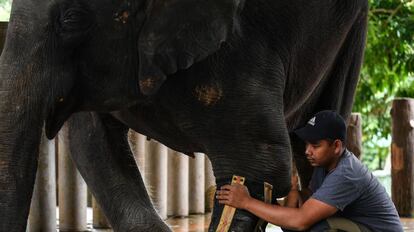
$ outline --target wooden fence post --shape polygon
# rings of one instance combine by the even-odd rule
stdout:
[[[190,192],[189,197],[189,209],[191,214],[203,214],[205,211],[205,155],[201,153],[194,153],[195,157],[190,159],[190,163],[189,180],[190,184],[189,188]]]
[[[167,147],[158,142],[154,140],[151,140],[146,143],[145,172],[145,182],[147,186],[148,192],[154,204],[155,208],[162,219],[167,219],[167,174],[168,164]]]
[[[49,141],[43,133],[39,149],[39,157],[38,166],[34,190],[31,205],[29,217],[28,230],[31,232],[56,232],[56,191],[55,168],[55,141],[51,140]]]
[[[392,177],[392,198],[395,205],[400,216],[409,217],[413,217],[414,207],[414,188],[413,184],[414,178],[413,179],[414,171],[413,166],[414,158],[413,160],[414,152],[414,99],[404,98],[398,98],[393,101],[391,113],[392,119],[392,143],[391,147],[392,161],[392,169],[391,173]]]
[[[362,128],[361,126],[362,118],[360,113],[352,113],[348,121],[347,130],[346,146],[348,150],[352,152],[354,155],[360,159],[362,158]]]
[[[94,197],[92,195],[92,199],[93,217],[93,228],[102,229],[104,229],[111,228],[111,227],[108,221],[101,208]]]
[[[87,231],[87,189],[86,184],[74,164],[70,156],[68,132],[68,126],[65,124],[59,133],[58,142],[58,160],[59,158],[58,167],[59,175],[58,180],[59,192],[58,196],[59,204],[59,231]]]
[[[6,37],[7,32],[8,22],[0,22],[0,53],[2,52],[4,45]]]
[[[216,188],[215,176],[214,175],[211,162],[208,157],[209,156],[205,155],[205,211],[207,212],[211,212],[213,208],[214,204],[214,200]]]
[[[189,158],[185,155],[175,151],[169,149],[168,156],[168,215],[173,216],[179,216],[181,217],[188,216],[189,212]]]
[[[129,143],[135,159],[137,165],[140,171],[142,177],[145,181],[145,152],[146,136],[140,134],[132,130],[129,130],[128,135]]]

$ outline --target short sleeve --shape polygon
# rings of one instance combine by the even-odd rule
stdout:
[[[318,200],[335,207],[339,210],[343,211],[345,207],[357,199],[360,195],[360,188],[355,181],[351,178],[347,176],[340,173],[332,173],[326,177],[322,184],[312,196],[312,198]]]

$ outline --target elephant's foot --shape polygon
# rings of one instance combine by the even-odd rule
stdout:
[[[220,222],[223,224],[230,224],[228,231],[247,232],[265,231],[267,223],[262,221],[257,217],[249,212],[244,210],[236,209],[233,217],[231,221],[221,221],[223,210],[225,206],[218,203],[217,199],[214,199],[214,205],[213,212],[209,229],[209,232],[216,232],[219,226]],[[245,184],[249,190],[251,196],[264,202],[265,190],[264,183],[253,182],[245,180],[244,186]],[[221,185],[230,184],[230,177],[228,181],[217,179],[216,181],[217,185],[217,189],[220,189]],[[276,198],[270,195],[271,199],[275,199]]]
[[[155,220],[145,220],[145,222],[140,222],[134,223],[128,222],[128,224],[126,227],[125,225],[119,228],[119,231],[136,232],[170,232],[172,231],[167,224],[164,223],[164,222],[157,219],[153,219]]]
[[[267,222],[262,223],[259,227],[258,225],[259,221],[259,218],[248,212],[244,210],[241,210],[237,209],[232,220],[229,229],[226,231],[233,232],[231,231],[240,232],[254,232],[265,231],[266,225],[267,227]],[[218,224],[220,223],[221,213],[219,211],[218,215],[214,215],[214,214],[218,214],[213,211],[213,214],[211,223],[209,228],[209,232],[216,232],[217,230]]]
[[[136,202],[131,202],[131,198],[130,198],[122,203],[130,202],[129,206],[125,206],[121,212],[116,213],[110,212],[109,218],[112,218],[111,225],[115,232],[170,232],[172,231],[168,225],[163,221],[155,210],[151,206]]]

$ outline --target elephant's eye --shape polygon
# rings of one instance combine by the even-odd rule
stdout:
[[[56,19],[56,25],[55,30],[62,42],[62,45],[66,47],[75,47],[86,41],[88,37],[91,33],[91,30],[95,24],[94,15],[86,3],[77,1],[73,1],[70,5],[57,5]]]
[[[92,23],[90,12],[88,10],[76,7],[77,8],[71,8],[65,11],[60,20],[61,31],[64,32],[69,32],[84,31],[90,28],[90,27]]]

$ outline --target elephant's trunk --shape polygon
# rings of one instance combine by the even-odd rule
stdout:
[[[0,174],[0,231],[25,231],[36,172],[40,139],[42,128],[46,113],[48,94],[49,90],[43,86],[38,75],[33,75],[36,71],[36,65],[28,62],[23,58],[15,56],[16,50],[12,52],[6,48],[3,53],[0,59]],[[33,63],[37,62],[33,59]]]
[[[30,98],[36,98],[37,96],[24,96],[22,89],[20,96],[16,96],[18,91],[5,90],[3,83],[8,81],[3,79],[2,81],[1,97],[2,101],[0,107],[0,231],[24,231],[30,203],[37,165],[38,148],[40,140],[41,128],[42,124],[41,109],[36,107],[32,107]],[[1,70],[1,74],[5,73]]]

